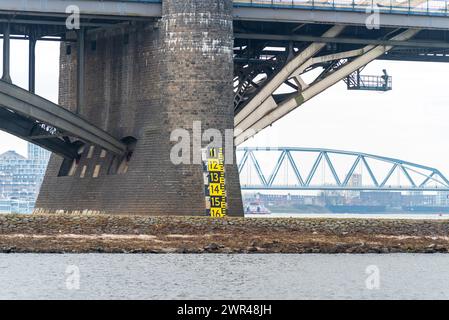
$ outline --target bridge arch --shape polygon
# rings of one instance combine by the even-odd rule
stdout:
[[[4,81],[0,81],[0,129],[23,139],[29,141],[60,155],[67,159],[77,159],[80,146],[80,142],[94,144],[103,148],[116,154],[124,154],[127,149],[126,144],[93,125],[81,117],[47,100],[19,87]]]

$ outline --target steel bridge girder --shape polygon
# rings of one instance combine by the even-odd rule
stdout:
[[[241,175],[245,173],[244,169],[252,163],[254,164],[256,171],[261,183],[258,185],[242,183],[242,189],[247,190],[254,190],[258,189],[265,190],[356,190],[425,191],[449,191],[449,180],[438,170],[434,168],[397,159],[370,154],[328,149],[306,148],[278,148],[274,149],[266,148],[245,148],[237,150],[245,154],[239,164],[239,172]],[[305,181],[302,180],[301,174],[298,168],[302,167],[300,157],[299,160],[295,160],[292,155],[293,152],[300,153],[316,153],[318,154],[314,161]],[[333,177],[335,181],[335,185],[313,185],[312,182],[318,172],[318,169],[323,160],[327,164],[332,173]],[[268,180],[264,177],[262,169],[257,158],[259,152],[276,152],[278,158],[273,158],[274,167],[270,175]],[[347,171],[343,172],[345,178],[343,182],[340,181],[335,163],[329,155],[348,155],[354,157],[355,159],[351,166]],[[297,183],[293,185],[274,184],[279,175],[281,167],[284,163],[289,164],[294,168],[294,174],[297,179]],[[359,165],[364,166],[367,170],[373,185],[359,186],[349,185],[349,183]],[[369,159],[379,161],[384,164],[389,164],[391,167],[385,177],[381,179],[373,170],[372,164],[368,163]],[[387,185],[387,183],[398,168],[403,174],[411,186]],[[426,179],[420,184],[411,176],[409,171],[412,171],[422,176]],[[427,186],[431,181],[435,182],[435,186]],[[251,163],[247,160],[251,157]]]

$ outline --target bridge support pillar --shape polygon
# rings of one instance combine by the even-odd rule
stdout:
[[[172,149],[177,143],[170,140],[173,133],[177,128],[190,133],[189,148],[196,152],[193,134],[195,124],[201,122],[202,130],[217,129],[225,138],[225,131],[233,128],[233,94],[232,90],[233,58],[232,0],[164,0],[162,20],[152,23],[138,23],[117,30],[104,30],[86,34],[86,46],[84,50],[85,86],[83,107],[80,111],[81,115],[118,138],[122,138],[129,146],[129,153],[122,157],[108,153],[98,147],[86,145],[82,151],[80,159],[72,162],[53,156],[46,175],[36,207],[36,213],[52,213],[56,212],[75,213],[81,212],[92,213],[167,215],[205,215],[205,200],[203,168],[201,163],[175,165],[171,158]],[[61,50],[61,65],[60,104],[75,111],[77,106],[77,50],[67,50],[66,44]],[[234,154],[232,164],[226,166],[229,215],[243,216],[239,177]],[[190,160],[198,159],[198,154],[191,153]]]
[[[11,24],[7,23],[5,29],[3,37],[3,71],[2,80],[6,82],[11,83],[10,68],[10,25]]]
[[[36,39],[33,33],[31,32],[30,31],[29,40],[29,67],[28,78],[29,88],[28,88],[31,93],[35,93],[36,77]]]

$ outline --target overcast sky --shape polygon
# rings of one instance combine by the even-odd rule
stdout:
[[[394,91],[384,93],[372,92],[347,91],[342,82],[312,100],[282,119],[250,141],[245,145],[275,145],[305,147],[318,147],[358,151],[393,157],[435,167],[449,175],[449,150],[446,138],[449,115],[449,89],[446,76],[449,72],[449,64],[375,61],[364,70],[364,74],[381,74],[384,67],[393,77]],[[57,103],[58,73],[58,60],[59,52],[57,43],[39,42],[37,49],[37,93]],[[28,53],[27,41],[12,41],[12,78],[15,84],[27,87]],[[26,154],[26,143],[0,131],[0,153],[11,149]]]
[[[329,148],[370,153],[397,158],[438,168],[444,173],[449,174],[449,146],[446,138],[449,115],[449,90],[447,79],[449,72],[449,64],[437,63],[423,63],[375,61],[364,70],[363,74],[381,75],[384,67],[393,78],[393,91],[385,92],[347,91],[345,83],[341,82],[297,109],[251,140],[247,144]]]

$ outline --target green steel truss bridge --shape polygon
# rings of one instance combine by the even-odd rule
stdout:
[[[398,159],[363,153],[327,149],[307,148],[243,148],[237,150],[241,186],[243,190],[330,190],[363,191],[371,190],[378,191],[434,191],[449,192],[449,181],[438,169]]]

